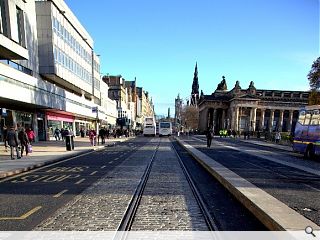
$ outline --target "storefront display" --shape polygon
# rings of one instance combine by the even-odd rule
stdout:
[[[74,117],[72,116],[55,113],[47,112],[48,128],[49,139],[54,139],[54,132],[57,127],[60,131],[63,127],[63,129],[69,129],[72,131],[74,131],[73,127]]]

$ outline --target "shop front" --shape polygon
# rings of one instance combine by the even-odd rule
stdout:
[[[87,131],[92,128],[91,125],[92,127],[92,122],[90,121],[81,120],[79,119],[80,120],[75,120],[75,136],[80,136],[81,134],[81,130],[83,131],[86,136]]]
[[[14,125],[13,115],[13,111],[9,110],[5,108],[1,108],[0,123],[1,128],[0,135],[0,141],[3,141],[4,136],[3,132],[5,127],[6,128],[10,128],[10,126]]]
[[[55,129],[59,129],[61,132],[61,129],[68,129],[74,132],[75,130],[73,126],[74,124],[74,117],[72,116],[61,114],[59,113],[47,112],[46,116],[47,120],[47,132],[48,140],[52,140],[56,138],[54,138],[54,133]]]

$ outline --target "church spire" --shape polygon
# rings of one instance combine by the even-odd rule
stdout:
[[[197,62],[196,62],[193,81],[192,87],[191,98],[191,105],[197,106],[196,105],[198,104],[199,100],[199,90],[198,73]]]

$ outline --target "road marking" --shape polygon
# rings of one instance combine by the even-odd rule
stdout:
[[[37,206],[39,207],[36,207],[24,214],[19,217],[0,217],[0,220],[23,220],[27,218],[42,208],[42,206]]]
[[[97,173],[99,171],[95,171],[90,174],[91,175],[93,175]]]
[[[69,190],[64,190],[59,193],[53,196],[55,198],[57,198],[64,194],[64,193],[68,191]]]
[[[80,180],[74,184],[79,184],[83,182],[84,181],[86,180],[84,179],[82,179]]]
[[[98,149],[92,151],[86,152],[82,154],[68,158],[64,160],[55,162],[51,164],[45,165],[29,171],[21,173],[21,174],[16,175],[6,178],[2,180],[0,180],[0,183],[4,182],[9,181],[16,178],[27,175],[34,172],[47,168],[63,163],[74,159],[79,157],[91,154],[95,151],[102,151]]]
[[[109,164],[112,164],[113,162],[114,161],[110,161]]]
[[[106,167],[106,166],[105,165],[100,168],[103,169]]]
[[[115,158],[114,160],[119,160],[119,158]]]

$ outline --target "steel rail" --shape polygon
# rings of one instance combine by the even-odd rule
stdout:
[[[170,140],[172,147],[170,148],[172,148],[176,155],[179,161],[179,163],[185,175],[190,187],[197,202],[201,210],[204,217],[206,223],[210,231],[219,231],[219,229],[214,218],[211,216],[210,212],[206,206],[206,205],[203,200],[200,193],[197,188],[190,174],[182,160],[174,146],[172,142]]]
[[[128,231],[130,230],[136,213],[140,203],[142,196],[150,174],[155,157],[160,145],[161,141],[162,140],[160,140],[155,150],[147,167],[146,168],[144,173],[141,179],[139,184],[135,190],[135,191],[131,199],[122,219],[117,229],[116,236],[112,239],[126,239],[127,235],[128,234],[124,231]]]

